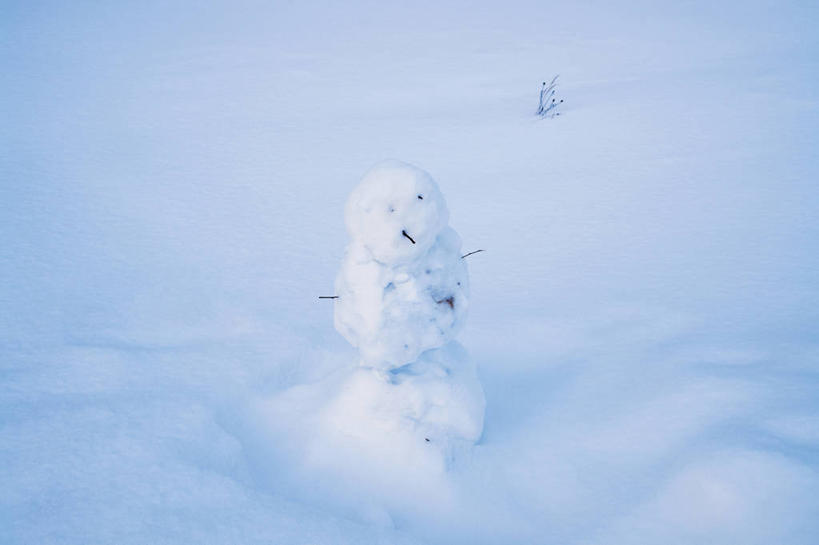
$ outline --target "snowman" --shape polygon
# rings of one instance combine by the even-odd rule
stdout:
[[[372,434],[374,425],[386,433],[403,432],[403,439],[437,444],[446,450],[456,443],[471,444],[479,438],[483,428],[484,396],[474,366],[463,348],[453,339],[464,322],[468,306],[469,288],[466,262],[461,257],[461,238],[448,224],[449,214],[444,198],[434,180],[424,170],[398,161],[385,161],[372,168],[352,192],[345,207],[345,221],[350,240],[335,286],[336,294],[334,320],[336,329],[360,352],[360,366],[343,387],[334,402],[333,414],[343,414],[332,425],[342,427],[347,436],[355,434],[361,423],[351,425],[350,414],[357,414],[369,419],[364,434]]]

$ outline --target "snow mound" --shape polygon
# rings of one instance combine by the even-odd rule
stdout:
[[[387,373],[364,367],[353,370],[324,410],[323,420],[327,434],[351,438],[374,447],[376,442],[387,445],[403,454],[393,453],[388,459],[406,458],[407,464],[412,465],[412,459],[425,458],[430,446],[443,445],[448,452],[462,442],[471,443],[479,439],[483,426],[484,396],[476,375],[475,369],[466,352],[457,342],[450,342],[443,348],[426,351],[417,361]]]
[[[260,450],[268,461],[277,461],[272,465],[288,468],[286,480],[296,495],[307,501],[320,501],[348,514],[352,519],[391,528],[395,513],[429,520],[444,516],[454,508],[457,493],[451,470],[461,460],[468,461],[471,447],[482,433],[485,399],[472,362],[463,348],[455,341],[443,347],[425,352],[415,363],[388,372],[364,366],[345,367],[316,382],[298,385],[263,401],[255,409],[260,426],[266,430]]]

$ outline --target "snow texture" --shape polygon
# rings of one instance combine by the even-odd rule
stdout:
[[[452,2],[71,2],[6,0],[0,17],[0,543],[7,544],[532,544],[587,545],[670,544],[816,545],[819,534],[819,75],[819,5],[816,1]],[[359,366],[360,353],[333,328],[333,286],[348,238],[342,213],[352,186],[374,163],[396,156],[435,174],[466,250],[487,249],[469,258],[469,318],[457,335],[475,365],[487,400],[483,431],[477,444],[441,457],[439,418],[463,436],[476,432],[452,410],[470,405],[432,372]],[[560,73],[561,116],[543,121],[534,112],[541,83]],[[416,411],[425,421],[414,430],[403,417]]]

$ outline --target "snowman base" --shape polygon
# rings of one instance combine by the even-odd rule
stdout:
[[[361,366],[343,368],[317,382],[298,385],[267,400],[259,407],[260,414],[277,446],[278,454],[287,456],[308,473],[321,472],[349,479],[358,486],[389,481],[391,490],[412,493],[434,483],[439,483],[453,461],[468,453],[482,432],[485,400],[475,367],[462,347],[454,340],[440,348],[426,351],[415,362],[390,371]]]
[[[360,367],[350,372],[324,410],[321,421],[324,434],[339,441],[358,445],[365,450],[387,452],[394,459],[403,459],[408,463],[413,463],[413,459],[437,459],[431,465],[444,469],[456,452],[478,440],[483,429],[484,395],[473,364],[465,351],[458,343],[453,341],[440,348],[426,351],[413,363],[388,371],[365,367]]]

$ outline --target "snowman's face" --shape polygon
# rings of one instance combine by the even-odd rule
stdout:
[[[443,197],[435,182],[426,172],[411,165],[397,161],[387,161],[377,165],[366,174],[360,184],[354,189],[347,202],[345,212],[347,230],[352,238],[366,247],[377,261],[390,265],[404,264],[425,253],[448,222],[448,211]]]

